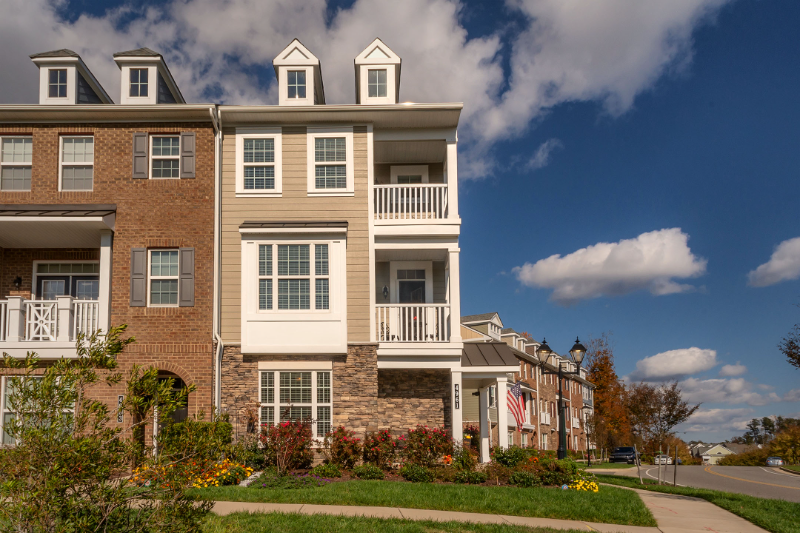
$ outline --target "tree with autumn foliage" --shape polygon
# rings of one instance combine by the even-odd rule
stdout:
[[[590,431],[597,446],[610,447],[626,444],[630,433],[630,425],[625,405],[625,386],[620,381],[615,370],[613,350],[608,334],[604,334],[597,338],[592,338],[588,343],[585,359],[588,380],[595,385],[594,395],[593,414],[590,418],[591,424]]]

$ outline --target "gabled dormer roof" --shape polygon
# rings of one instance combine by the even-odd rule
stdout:
[[[393,51],[379,38],[375,38],[354,60],[356,96],[356,103],[363,103],[362,92],[363,79],[361,73],[362,67],[368,67],[371,65],[384,65],[388,67],[393,67],[393,74],[389,80],[393,80],[394,92],[391,103],[397,103],[399,100],[399,94],[401,67],[402,59]]]
[[[146,47],[136,49],[117,53],[113,54],[113,57],[128,57],[132,56],[151,57],[157,57],[162,58],[162,55]]]
[[[321,104],[325,104],[324,87],[322,80],[321,67],[320,60],[304,45],[295,37],[273,60],[273,65],[279,85],[282,84],[281,76],[280,72],[282,67],[313,67],[314,99],[315,103]]]
[[[112,54],[114,59],[120,69],[123,70],[123,65],[140,64],[151,66],[155,66],[168,92],[163,93],[167,98],[167,103],[186,103],[184,98],[163,56],[159,53],[147,47],[143,47],[135,49]],[[124,93],[126,89],[126,80],[122,79],[122,88],[123,94],[120,100],[125,101]],[[154,86],[157,86],[158,81],[153,79]]]
[[[113,104],[113,101],[83,61],[78,53],[68,49],[60,49],[30,55],[29,57],[40,70],[40,104],[52,104],[56,102],[49,101],[45,95],[47,84],[47,68],[66,68],[78,75],[72,78],[73,74],[69,74],[68,80],[71,80],[67,98],[64,102],[58,102],[58,106],[63,103],[70,104]]]
[[[80,58],[79,54],[71,50],[67,49],[61,49],[52,51],[34,54],[29,56],[31,59],[42,58],[69,57]]]
[[[492,321],[494,317],[497,317],[497,321],[500,321],[499,314],[495,312],[490,312],[492,313],[487,313],[471,315],[466,315],[461,317],[461,322],[465,324],[472,323],[487,322]]]

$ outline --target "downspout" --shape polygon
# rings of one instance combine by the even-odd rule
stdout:
[[[221,116],[219,112],[219,106],[215,104],[214,109],[209,109],[216,130],[215,135],[215,197],[214,220],[214,245],[213,304],[212,323],[213,337],[216,343],[214,389],[214,406],[218,415],[221,410],[221,365],[224,346],[220,334],[220,306],[221,302],[220,287],[220,243],[221,221],[221,155],[222,129]]]

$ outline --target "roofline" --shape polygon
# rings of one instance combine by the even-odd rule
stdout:
[[[185,99],[167,64],[165,59],[162,54],[156,52],[157,56],[127,56],[123,55],[119,56],[115,54],[113,58],[119,69],[121,70],[123,66],[119,63],[160,63],[166,75],[165,80],[170,87],[174,89],[178,96],[181,104],[185,103]]]
[[[8,124],[15,123],[30,123],[34,124],[46,121],[52,123],[65,122],[69,123],[93,121],[98,123],[121,122],[203,122],[207,120],[216,126],[214,115],[216,104],[161,104],[143,105],[99,104],[55,105],[23,104],[0,105],[0,122]],[[99,114],[124,115],[126,112],[130,117],[94,118]],[[184,119],[176,115],[194,115]]]
[[[94,90],[99,90],[101,99],[108,100],[103,105],[115,104],[113,100],[88,67],[83,61],[79,54],[75,56],[36,57],[30,56],[31,60],[36,64],[38,68],[41,68],[39,64],[54,63],[75,63],[78,70],[87,80]]]
[[[283,112],[289,113],[301,111],[330,112],[330,113],[360,111],[366,112],[373,111],[401,111],[405,109],[432,110],[463,110],[463,103],[459,102],[451,103],[417,103],[409,102],[407,103],[372,105],[358,104],[332,104],[301,106],[271,105],[219,105],[220,113],[227,111],[258,112],[258,111]]]

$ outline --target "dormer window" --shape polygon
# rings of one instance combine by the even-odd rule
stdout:
[[[387,95],[387,69],[370,69],[368,72],[368,97],[373,98],[385,98]]]
[[[130,68],[130,97],[148,97],[148,68]]]
[[[67,98],[67,69],[49,69],[48,98]]]
[[[292,71],[288,71],[287,88],[288,89],[287,98],[306,99],[306,73],[304,70],[298,71]]]

